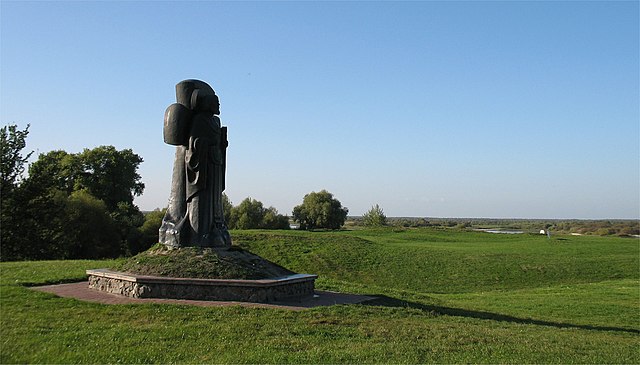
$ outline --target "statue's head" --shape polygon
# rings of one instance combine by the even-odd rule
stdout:
[[[211,112],[214,114],[220,114],[219,106],[219,100],[214,91],[207,83],[199,80],[190,79],[182,81],[176,85],[176,94],[177,102],[191,110],[196,111],[204,111]]]

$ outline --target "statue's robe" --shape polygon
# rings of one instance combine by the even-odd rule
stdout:
[[[219,118],[211,113],[207,112],[200,112],[193,116],[190,126],[188,146],[177,146],[174,164],[173,178],[169,207],[160,230],[160,241],[173,247],[189,246],[212,247],[228,247],[232,243],[224,221],[222,201],[222,193],[224,189],[226,137],[221,127]]]
[[[198,113],[193,117],[189,138],[189,144],[185,154],[186,178],[186,195],[187,213],[191,229],[189,242],[193,246],[216,246],[217,232],[214,207],[217,205],[221,206],[221,186],[219,186],[219,171],[216,167],[222,165],[221,137],[222,133],[219,119],[209,113]]]

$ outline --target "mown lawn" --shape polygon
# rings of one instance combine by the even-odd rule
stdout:
[[[254,309],[238,307],[211,308],[171,305],[103,305],[62,298],[28,289],[29,285],[83,280],[85,269],[111,266],[114,261],[62,261],[1,263],[0,268],[0,363],[464,363],[640,363],[640,241],[633,239],[590,237],[547,237],[534,235],[495,235],[486,233],[425,229],[400,230],[386,229],[336,232],[284,232],[244,231],[232,233],[236,244],[295,271],[320,274],[317,289],[346,291],[380,296],[369,304],[318,308],[297,312],[273,309]]]

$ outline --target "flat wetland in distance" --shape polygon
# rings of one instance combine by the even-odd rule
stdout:
[[[322,232],[286,231],[231,231],[236,245],[295,272],[318,274],[317,289],[372,295],[379,298],[366,304],[314,308],[298,312],[277,309],[146,304],[140,305],[107,305],[77,301],[31,290],[27,286],[85,280],[84,270],[112,266],[121,260],[8,262],[0,264],[0,363],[506,363],[640,363],[640,241],[636,238],[561,235],[519,234],[492,234],[470,230],[435,228],[381,228]]]

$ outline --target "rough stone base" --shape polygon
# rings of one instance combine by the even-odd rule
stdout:
[[[256,280],[195,279],[183,278],[173,278],[137,275],[111,271],[104,269],[86,270],[89,277],[89,288],[133,298],[163,298],[220,301],[237,301],[261,303],[300,299],[314,295],[314,282],[318,275],[297,274],[279,278]]]

